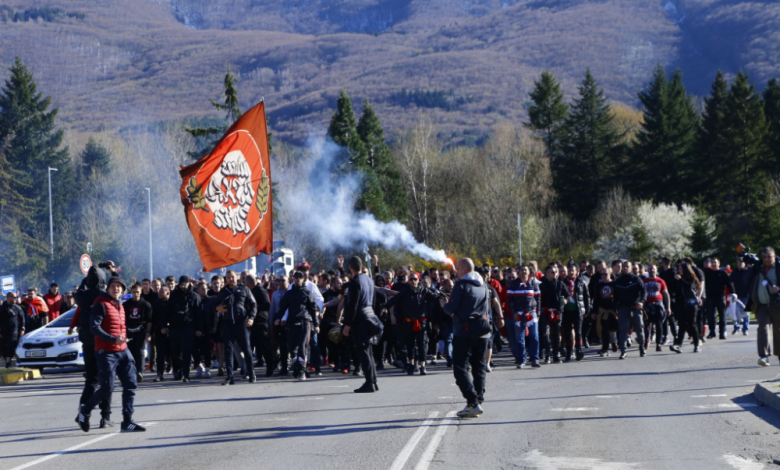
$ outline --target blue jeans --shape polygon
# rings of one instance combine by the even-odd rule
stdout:
[[[515,339],[513,349],[515,353],[516,364],[525,364],[527,358],[533,363],[538,362],[539,356],[539,346],[538,325],[536,321],[530,324],[526,322],[512,322],[511,328],[507,329],[513,331],[513,335]],[[526,338],[526,328],[528,328],[528,335]]]
[[[444,323],[440,326],[439,333],[439,340],[444,342],[444,355],[447,360],[452,361],[452,352],[453,330],[451,323]]]
[[[109,400],[115,384],[115,378],[119,377],[123,387],[122,400],[122,414],[125,422],[131,422],[134,409],[134,401],[137,386],[135,361],[128,349],[117,352],[108,352],[102,349],[96,352],[96,357],[100,387],[84,406],[83,413],[88,416],[94,408],[104,400]]]

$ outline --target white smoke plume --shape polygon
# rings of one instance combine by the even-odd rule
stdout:
[[[281,189],[278,194],[285,223],[295,224],[294,231],[308,234],[308,240],[324,251],[331,251],[337,248],[361,248],[366,245],[380,245],[387,249],[408,251],[424,259],[444,263],[449,262],[445,251],[434,249],[416,240],[412,233],[399,221],[379,222],[372,214],[354,210],[361,182],[360,177],[353,175],[338,176],[337,172],[344,150],[330,140],[311,134],[307,144],[308,155],[293,172],[280,172],[275,175]]]

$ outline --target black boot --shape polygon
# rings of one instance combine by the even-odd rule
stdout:
[[[374,393],[375,391],[375,385],[370,383],[364,383],[361,387],[355,390],[354,389],[354,393]]]

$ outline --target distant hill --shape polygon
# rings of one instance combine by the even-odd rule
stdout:
[[[311,129],[327,125],[340,89],[345,88],[358,106],[369,97],[388,129],[403,128],[421,108],[431,115],[448,141],[475,142],[497,122],[525,119],[529,88],[542,70],[551,69],[572,95],[588,66],[613,100],[636,105],[636,92],[643,87],[657,63],[671,69],[681,66],[690,92],[705,96],[717,69],[723,69],[729,76],[744,68],[761,89],[769,78],[780,76],[780,2],[765,0],[134,0],[53,0],[47,1],[5,0],[0,9],[0,66],[5,70],[17,54],[31,67],[43,93],[53,95],[63,125],[84,131],[180,118],[216,116],[206,99],[218,97],[228,65],[239,75],[239,95],[244,109],[265,96],[272,129],[277,137],[301,142]]]

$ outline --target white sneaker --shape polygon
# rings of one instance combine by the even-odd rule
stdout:
[[[467,405],[464,409],[457,413],[457,416],[461,418],[473,418],[477,417],[483,413],[483,410],[479,404],[474,405]]]
[[[769,366],[770,364],[769,358],[767,357],[761,357],[758,361],[758,365],[761,366]]]

